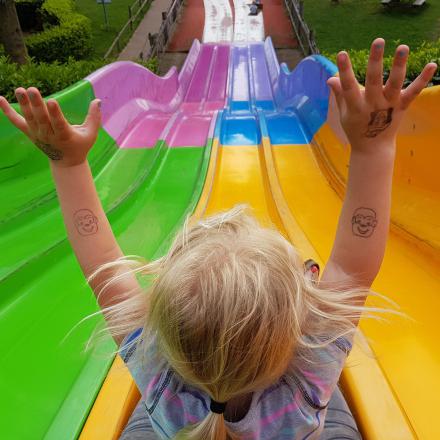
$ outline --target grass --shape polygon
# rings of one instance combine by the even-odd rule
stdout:
[[[372,40],[377,37],[383,37],[388,42],[386,52],[391,55],[395,46],[395,41],[414,47],[419,46],[425,40],[431,41],[436,40],[440,37],[440,0],[427,0],[425,6],[418,8],[411,7],[411,1],[402,1],[401,5],[390,7],[384,7],[379,0],[340,0],[338,4],[328,0],[304,0],[304,17],[310,28],[314,30],[319,49],[324,52],[336,52],[341,50],[369,48]]]
[[[75,0],[75,2],[78,12],[88,17],[92,22],[92,28],[94,52],[91,57],[94,58],[103,56],[109,48],[116,36],[129,19],[128,7],[132,5],[139,4],[138,0],[113,0],[111,4],[106,4],[107,13],[109,24],[108,30],[105,25],[104,13],[102,4],[96,2],[96,0]],[[143,12],[140,13],[137,21],[133,27],[133,32],[128,26],[128,31],[124,33],[124,37],[121,41],[121,51],[145,14],[148,8],[144,7]],[[132,9],[135,13],[138,9],[138,7]]]

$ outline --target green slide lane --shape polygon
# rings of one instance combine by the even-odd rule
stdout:
[[[80,431],[113,359],[110,354],[115,347],[112,341],[85,353],[84,347],[100,318],[96,317],[77,325],[82,319],[98,310],[94,295],[86,283],[67,239],[47,159],[1,115],[0,117],[0,285],[0,340],[2,348],[0,356],[0,438],[15,440],[40,438],[61,440],[76,438]],[[99,194],[116,236],[125,253],[153,257],[165,249],[186,216],[192,212],[201,194],[207,169],[212,141],[208,140],[207,147],[170,148],[160,140],[153,149],[119,149],[105,131],[101,129],[98,141],[88,157]],[[90,100],[94,98],[91,86],[83,81],[56,95],[71,122],[80,123],[84,119]]]

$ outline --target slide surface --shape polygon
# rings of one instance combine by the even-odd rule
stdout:
[[[1,261],[0,284],[0,336],[3,349],[0,355],[0,392],[1,396],[0,437],[11,439],[76,439],[113,360],[114,343],[110,342],[95,352],[84,352],[84,347],[97,323],[96,318],[77,325],[82,319],[98,310],[93,294],[87,286],[67,240],[46,158],[1,116],[0,125],[2,148],[0,159],[1,199],[0,234]],[[143,255],[149,258],[162,252],[185,217],[193,211],[202,189],[209,158],[217,109],[224,107],[227,73],[229,51],[221,46],[202,46],[196,41],[181,74],[174,69],[163,79],[132,63],[118,63],[95,73],[82,82],[56,96],[71,122],[81,122],[89,103],[95,96],[103,100],[103,128],[89,158],[100,197],[119,242],[125,253]]]
[[[194,43],[180,75],[173,69],[162,79],[131,63],[115,63],[91,75],[86,80],[57,95],[72,122],[81,120],[91,99],[98,96],[103,102],[103,129],[90,157],[97,188],[117,237],[126,253],[151,257],[165,251],[170,238],[187,214],[204,215],[247,202],[264,224],[273,224],[299,248],[304,258],[314,258],[322,264],[327,260],[336,228],[346,178],[348,147],[337,121],[337,111],[324,82],[337,71],[324,57],[307,57],[293,72],[278,64],[270,38],[263,43],[226,45]],[[3,438],[77,438],[109,368],[112,342],[97,353],[81,351],[97,319],[73,327],[83,318],[97,310],[92,292],[88,289],[66,239],[46,159],[1,118],[0,123],[2,149],[0,155],[1,203],[0,228],[1,263],[0,282],[0,333],[3,344],[0,367],[2,401],[0,431]],[[436,132],[440,110],[440,89],[435,87],[425,92],[413,106],[401,130],[396,168],[391,233],[384,264],[374,288],[393,299],[414,319],[391,318],[389,323],[362,321],[361,328],[369,339],[374,356],[355,349],[344,372],[342,384],[366,439],[439,439],[440,427],[432,421],[440,388],[438,337],[440,327],[437,312],[440,304],[439,209],[440,192],[437,168],[440,161]],[[102,402],[121,409],[127,394],[113,383],[103,387],[80,438],[114,439],[123,422],[114,423]]]
[[[222,112],[215,177],[204,208],[199,208],[200,212],[208,214],[245,202],[251,204],[261,221],[274,224],[300,249],[304,259],[312,257],[322,264],[328,259],[335,232],[347,175],[349,147],[338,123],[337,108],[328,95],[326,79],[336,73],[334,66],[322,57],[310,57],[301,62],[293,72],[278,64],[269,40],[264,44],[256,44],[232,48],[229,98],[227,108]],[[439,374],[440,357],[437,340],[440,328],[437,317],[437,309],[440,304],[440,255],[439,242],[440,186],[438,178],[439,151],[437,147],[438,132],[435,121],[440,111],[440,87],[425,90],[409,111],[399,133],[394,186],[391,231],[383,266],[373,288],[394,300],[413,321],[391,316],[388,323],[363,320],[360,327],[369,340],[372,351],[369,355],[356,346],[349,359],[342,379],[343,387],[365,438],[386,439],[437,439],[440,435],[440,428],[429,420],[435,415],[426,405],[434,407],[440,388]]]

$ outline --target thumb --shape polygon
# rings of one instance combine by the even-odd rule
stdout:
[[[101,122],[101,109],[100,111],[101,104],[101,100],[99,99],[95,99],[90,103],[89,110],[87,116],[83,125],[87,128],[94,132],[97,132],[100,126]]]
[[[327,84],[330,88],[334,95],[340,112],[342,111],[343,101],[343,96],[341,83],[339,78],[334,76],[335,77],[332,77],[327,80]]]

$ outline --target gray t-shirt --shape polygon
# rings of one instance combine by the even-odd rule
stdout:
[[[243,419],[237,422],[225,422],[233,431],[239,433],[242,439],[251,440],[269,440],[318,439],[323,429],[327,405],[336,386],[347,355],[351,348],[351,343],[342,337],[324,348],[310,350],[307,354],[308,361],[302,360],[294,363],[290,373],[286,373],[275,383],[265,390],[254,392],[249,410]],[[160,439],[172,439],[184,426],[197,423],[205,419],[209,411],[210,398],[202,391],[185,383],[171,368],[166,367],[152,347],[151,354],[143,365],[134,367],[128,364],[131,372],[140,390],[153,427]],[[132,340],[139,335],[140,331],[129,336],[126,341]],[[122,356],[127,361],[131,354],[123,351]]]

